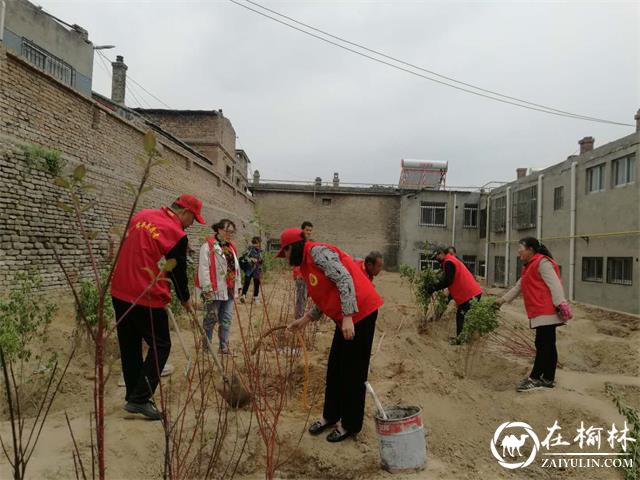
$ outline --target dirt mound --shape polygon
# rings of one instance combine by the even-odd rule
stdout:
[[[639,320],[621,315],[607,314],[589,308],[575,307],[576,318],[558,332],[559,356],[563,366],[558,372],[557,387],[550,391],[517,394],[514,385],[529,373],[532,359],[511,357],[490,343],[471,355],[469,368],[464,368],[469,355],[467,348],[448,345],[448,338],[454,331],[454,310],[451,306],[442,320],[429,326],[426,334],[417,334],[417,313],[407,287],[396,274],[384,273],[375,283],[385,299],[378,321],[371,364],[370,381],[385,405],[414,405],[422,408],[428,447],[426,471],[416,475],[394,475],[393,478],[469,479],[513,479],[514,472],[500,467],[490,451],[489,444],[497,427],[507,421],[527,421],[540,436],[557,420],[571,440],[580,421],[598,426],[623,423],[604,387],[606,381],[617,385],[630,404],[640,405]],[[372,402],[368,401],[364,429],[355,439],[335,445],[305,433],[307,424],[321,414],[326,363],[334,326],[324,319],[310,344],[308,377],[301,360],[295,369],[293,393],[279,421],[278,443],[282,445],[280,477],[302,479],[383,479],[391,476],[381,470]],[[80,351],[71,366],[70,371],[28,470],[29,478],[57,479],[74,477],[71,444],[63,414],[67,409],[82,447],[88,446],[87,420],[91,407],[91,361],[88,351]],[[109,478],[161,478],[163,467],[163,438],[161,425],[124,414],[122,407],[124,391],[116,385],[120,370],[117,361],[107,387],[107,461]],[[623,478],[619,470],[540,468],[539,463],[518,471],[517,478],[568,479]],[[264,450],[253,419],[242,458],[237,466],[236,478],[251,479],[264,478]],[[69,315],[58,315],[50,344],[51,348],[67,349],[74,322]],[[533,338],[520,301],[504,307],[502,315],[511,322],[522,324],[525,334]],[[171,381],[179,388],[179,376],[186,359],[175,341],[170,360],[177,368]],[[248,409],[233,414],[233,424],[246,429],[252,420]],[[311,412],[304,405],[301,391],[306,380]],[[8,465],[3,457],[0,461],[0,477],[9,478]],[[238,328],[233,326],[232,345],[239,345]],[[3,421],[0,431],[5,439],[10,425]],[[230,455],[234,445],[228,444],[222,455]],[[275,285],[274,281],[266,284],[267,293]],[[241,306],[241,315],[246,315],[246,306]]]

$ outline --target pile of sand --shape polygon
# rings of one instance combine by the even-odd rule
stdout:
[[[471,358],[471,368],[465,373],[466,348],[450,346],[447,340],[454,330],[452,309],[424,335],[417,334],[415,310],[409,290],[397,274],[384,273],[375,283],[386,302],[379,315],[370,380],[384,404],[416,405],[422,407],[428,447],[426,471],[414,475],[397,475],[393,478],[473,479],[484,478],[514,478],[514,472],[500,467],[488,448],[497,426],[507,421],[521,421],[530,424],[540,437],[557,420],[572,441],[580,421],[597,426],[622,425],[623,421],[604,389],[605,381],[617,385],[630,404],[640,407],[640,319],[576,306],[574,320],[557,332],[561,368],[558,372],[556,389],[519,395],[513,387],[530,371],[531,359],[511,358],[489,343]],[[296,368],[297,387],[279,423],[279,435],[283,454],[290,457],[278,474],[283,478],[389,478],[393,476],[380,469],[377,439],[374,427],[372,402],[368,401],[364,428],[357,438],[335,445],[303,433],[309,415],[302,402],[303,363]],[[74,361],[43,432],[39,446],[28,468],[28,477],[48,479],[74,478],[70,439],[63,412],[67,410],[82,448],[89,444],[88,417],[92,402],[91,361],[87,351],[82,351]],[[116,361],[107,389],[107,461],[109,478],[161,478],[163,466],[162,425],[125,414],[122,409],[124,391],[117,386],[120,364]],[[311,420],[321,413],[324,370],[334,326],[325,319],[316,335],[314,349],[310,351],[309,385],[313,404]],[[518,478],[622,478],[621,472],[611,469],[542,469],[539,462],[517,472]],[[236,478],[263,478],[263,447],[254,425],[249,433],[244,455],[239,464]],[[71,308],[62,309],[53,326],[49,347],[62,350],[69,349],[73,326]],[[503,307],[503,318],[527,325],[521,301]],[[171,358],[178,376],[185,359],[175,340]],[[234,420],[240,425],[248,425],[249,411],[239,411]],[[0,460],[0,478],[8,478],[10,474],[6,459]],[[9,424],[5,421],[0,426],[3,438],[7,438]],[[239,343],[237,327],[231,337],[235,345]],[[246,315],[247,306],[240,306],[241,315]],[[279,305],[269,305],[275,313]]]

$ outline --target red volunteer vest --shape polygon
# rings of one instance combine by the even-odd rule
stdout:
[[[522,267],[521,284],[521,290],[528,318],[534,318],[543,315],[555,315],[556,311],[550,291],[539,272],[539,265],[542,259],[546,259],[551,262],[559,279],[560,277],[559,267],[556,262],[552,259],[541,254],[536,253],[529,262]]]
[[[170,303],[171,297],[169,281],[159,281],[148,291],[143,294],[152,282],[151,274],[144,269],[149,268],[157,275],[159,271],[158,263],[186,234],[178,217],[168,208],[164,207],[156,210],[145,209],[134,215],[129,225],[115,269],[112,281],[111,292],[113,297],[126,302],[156,308],[163,307]]]
[[[206,240],[209,246],[209,255],[210,259],[209,266],[209,273],[212,290],[215,291],[218,289],[217,275],[216,270],[216,262],[214,246],[216,239],[215,235],[206,237]],[[198,269],[196,269],[194,277],[195,285],[196,288],[200,288],[199,275]],[[232,242],[228,242],[236,256],[237,258],[237,251],[235,246]]]
[[[482,293],[482,288],[473,275],[467,268],[458,258],[451,254],[447,254],[442,262],[444,266],[448,262],[454,263],[455,269],[455,274],[453,282],[448,288],[450,294],[453,298],[457,305],[463,304]]]
[[[316,266],[309,250],[316,246],[325,246],[338,254],[341,262],[352,277],[355,289],[358,312],[352,316],[354,324],[371,314],[384,303],[372,283],[356,264],[351,257],[334,246],[315,242],[306,242],[300,271],[307,286],[308,294],[323,313],[333,319],[337,324],[341,323],[343,316],[339,292],[335,284],[327,278],[323,271]]]

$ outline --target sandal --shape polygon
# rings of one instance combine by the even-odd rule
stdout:
[[[322,421],[316,421],[309,427],[308,432],[312,435],[317,435],[321,433],[327,429],[327,428],[331,427],[336,424],[334,423],[322,423]]]
[[[345,431],[345,433],[340,433],[340,431],[336,427],[326,438],[327,442],[335,443],[340,442],[353,435],[351,432]]]

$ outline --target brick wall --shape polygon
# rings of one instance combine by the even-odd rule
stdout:
[[[81,248],[81,241],[66,213],[55,207],[56,202],[64,199],[65,193],[51,183],[53,176],[29,166],[25,160],[24,147],[35,144],[46,148],[59,150],[71,166],[82,162],[88,167],[87,179],[98,188],[88,194],[95,206],[87,212],[89,226],[99,232],[94,244],[100,255],[104,255],[108,248],[110,228],[124,224],[133,197],[125,182],[137,183],[142,170],[135,157],[143,154],[142,141],[145,130],[144,125],[128,121],[38,71],[0,47],[0,178],[0,290],[9,285],[15,272],[31,268],[41,272],[48,286],[58,286],[64,282],[46,242],[52,242],[72,271],[86,275],[88,260]],[[208,162],[171,141],[158,136],[163,148],[163,156],[170,164],[154,168],[149,184],[154,188],[143,197],[141,208],[155,208],[169,203],[181,192],[191,193],[200,197],[204,204],[204,216],[209,224],[223,217],[230,217],[238,223],[239,239],[243,237],[254,207],[252,198],[237,190],[219,175]],[[211,231],[206,227],[191,227],[189,234],[194,247],[198,246],[202,237]]]
[[[355,257],[363,257],[372,250],[380,250],[383,254],[388,269],[395,269],[398,264],[400,195],[389,195],[336,193],[290,192],[266,191],[254,187],[254,196],[256,200],[256,207],[260,220],[267,228],[269,238],[277,239],[282,229],[288,227],[299,227],[303,220],[310,220],[314,225],[314,240],[334,244]]]

